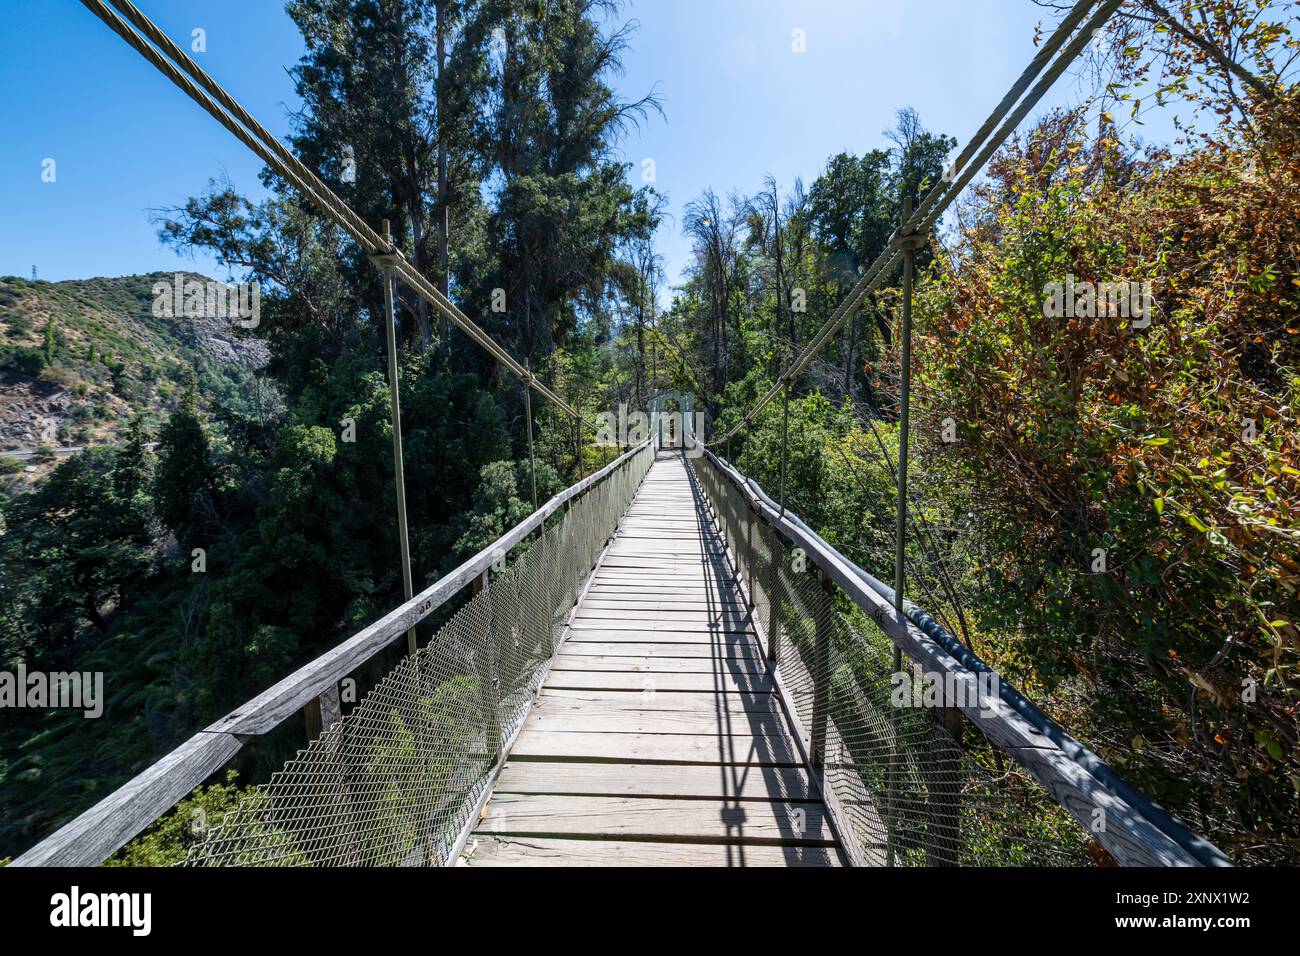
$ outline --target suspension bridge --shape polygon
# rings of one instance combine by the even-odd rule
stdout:
[[[1121,4],[1082,0],[1071,9],[935,189],[904,220],[884,253],[763,397],[731,430],[706,442],[685,419],[664,429],[665,402],[690,408],[691,398],[657,396],[651,435],[553,498],[481,553],[415,594],[407,547],[394,304],[398,281],[430,304],[524,383],[531,459],[533,392],[573,419],[575,446],[590,421],[535,376],[407,262],[387,227],[376,233],[128,0],[81,2],[350,235],[383,273],[398,513],[406,599],[399,607],[217,721],[14,861],[14,865],[98,865],[257,741],[295,726],[306,729],[306,745],[219,821],[194,821],[188,865],[611,865],[832,866],[1087,865],[1096,846],[1122,865],[1229,866],[1223,853],[1139,792],[1012,687],[904,593],[903,548],[907,530],[909,344],[913,259],[943,212]],[[903,270],[901,428],[894,584],[890,587],[845,557],[785,507],[784,451],[776,500],[718,454],[796,379],[869,293],[900,264]],[[379,664],[384,675],[356,701],[342,699],[339,686]],[[435,613],[446,622],[422,642],[415,628]]]

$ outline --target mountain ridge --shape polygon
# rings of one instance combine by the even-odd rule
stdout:
[[[115,443],[120,429],[136,414],[143,414],[153,425],[167,416],[192,384],[202,405],[217,403],[246,413],[254,403],[254,378],[267,359],[266,345],[229,318],[155,315],[156,284],[196,281],[206,284],[215,281],[194,271],[152,273],[51,282],[11,276],[0,277],[0,454],[60,446]]]

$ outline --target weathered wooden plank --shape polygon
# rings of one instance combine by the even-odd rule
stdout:
[[[693,560],[669,558],[664,559],[624,557],[613,556],[601,566],[611,572],[621,569],[638,572],[645,572],[650,569],[660,576],[676,579],[683,577],[693,577],[703,579],[729,579],[731,575],[708,562]]]
[[[619,542],[628,541],[651,546],[664,543],[675,544],[688,544],[700,549],[720,551],[722,545],[710,533],[706,525],[688,525],[684,523],[674,523],[661,519],[657,520],[649,516],[641,517],[631,514],[620,527]]]
[[[629,607],[619,610],[608,607],[580,607],[571,622],[579,627],[611,627],[620,630],[631,630],[638,627],[653,631],[661,627],[665,630],[677,630],[687,628],[715,633],[726,632],[747,632],[751,627],[748,609],[729,614],[724,611],[674,611],[640,610]]]
[[[741,672],[753,675],[764,673],[766,669],[765,663],[756,658],[679,658],[588,655],[574,653],[574,649],[566,645],[566,650],[555,658],[552,670],[557,671],[610,671],[632,673],[710,673]]]
[[[200,732],[36,846],[13,861],[10,866],[95,866],[109,857],[158,817],[165,813],[213,773],[227,763],[241,747],[239,739],[230,734]]]
[[[675,554],[681,554],[697,559],[708,557],[718,560],[724,558],[724,553],[720,548],[693,535],[675,535],[668,531],[662,530],[651,536],[649,531],[644,537],[637,537],[620,528],[620,534],[612,541],[611,550],[642,556],[669,556]]]
[[[712,695],[688,692],[660,691],[648,699],[637,692],[563,689],[544,687],[538,698],[537,713],[555,709],[573,708],[598,713],[632,713],[693,711],[697,712],[742,714],[749,711],[779,711],[780,705],[775,695],[764,692]]]
[[[612,557],[646,558],[652,560],[664,559],[679,560],[688,560],[720,566],[725,557],[722,551],[698,546],[689,542],[659,540],[655,541],[618,538],[610,547],[608,553]]]
[[[509,756],[516,760],[534,759],[696,764],[762,766],[803,766],[800,755],[779,738],[756,737],[741,739],[724,738],[714,735],[653,735],[626,733],[543,732],[526,725]]]
[[[672,607],[670,601],[665,602],[668,606],[661,607],[616,600],[598,603],[583,602],[576,612],[577,617],[599,617],[603,616],[619,618],[630,615],[638,620],[685,621],[708,621],[746,622],[751,617],[747,606],[736,603],[725,604],[702,601],[699,608]]]
[[[596,642],[613,643],[617,642],[650,643],[665,645],[682,644],[695,644],[720,648],[736,646],[758,647],[757,636],[753,631],[747,633],[710,631],[703,628],[696,630],[670,630],[658,628],[618,628],[581,626],[573,629],[569,641],[574,642]]]
[[[600,618],[575,617],[570,624],[573,631],[591,631],[605,633],[620,631],[641,634],[643,639],[660,640],[660,634],[697,634],[723,641],[733,635],[741,636],[745,635],[752,636],[756,633],[751,626],[728,622],[712,623],[705,621],[697,623],[682,621],[643,621]]]
[[[631,567],[641,570],[661,571],[665,568],[679,567],[685,571],[691,571],[715,575],[721,577],[727,576],[718,562],[722,559],[718,556],[705,555],[677,550],[622,549],[610,553],[609,558],[612,563],[608,566],[610,571]]]
[[[736,581],[687,581],[674,578],[655,579],[653,575],[638,574],[626,575],[615,575],[599,570],[591,582],[594,588],[611,589],[631,594],[640,591],[649,591],[664,594],[679,594],[683,597],[693,597],[700,593],[711,594],[733,594],[737,599],[741,596]]]
[[[737,844],[773,844],[834,846],[834,837],[821,805],[810,803],[751,802],[735,803],[731,801],[510,794],[493,795],[474,834],[554,835],[575,835],[632,840],[663,840],[671,842],[721,842]]]
[[[737,589],[703,586],[695,588],[666,588],[651,584],[633,584],[605,580],[593,582],[592,597],[599,601],[645,602],[652,605],[659,602],[671,605],[680,601],[683,609],[690,609],[698,605],[714,608],[732,605],[744,606],[743,594]]]
[[[711,575],[707,578],[700,575],[690,575],[667,573],[660,573],[656,568],[606,568],[602,565],[594,580],[606,585],[616,584],[626,586],[648,585],[658,587],[670,586],[674,588],[733,591],[738,590],[739,580],[724,576]]]
[[[552,671],[547,685],[554,688],[583,689],[625,690],[647,693],[662,691],[714,693],[749,692],[771,692],[775,689],[768,674],[725,671],[719,674],[673,673],[638,673],[574,671]]]
[[[466,866],[500,867],[574,866],[579,867],[821,867],[844,865],[834,847],[738,845],[720,843],[675,843],[617,840],[597,840],[489,835],[476,835],[464,862]]]
[[[635,585],[658,588],[666,593],[677,593],[692,589],[720,591],[735,591],[739,581],[711,576],[692,575],[685,572],[661,574],[650,568],[620,568],[611,570],[603,569],[597,579],[603,584],[608,585],[612,584]]]
[[[733,579],[733,575],[717,564],[699,559],[669,558],[660,559],[654,556],[627,556],[614,559],[608,564],[602,564],[602,570],[609,576],[645,575],[667,579],[685,578],[698,580],[703,579],[727,581]]]
[[[756,640],[741,640],[724,644],[712,643],[685,643],[622,641],[589,641],[573,637],[563,645],[563,653],[612,657],[619,656],[658,658],[703,659],[727,660],[734,658],[761,658],[763,651]]]
[[[638,524],[634,522],[620,526],[619,533],[613,543],[621,549],[641,551],[649,553],[678,550],[697,556],[707,554],[721,557],[723,553],[718,543],[706,537],[706,530],[702,528],[686,530],[667,525]]]
[[[599,594],[589,594],[583,605],[584,611],[609,610],[632,610],[646,612],[659,610],[664,611],[711,611],[744,616],[748,612],[746,606],[738,601],[739,595],[728,601],[701,598],[697,599],[666,597],[651,595],[624,595],[616,598],[603,596]]]
[[[530,718],[527,726],[540,732],[588,733],[679,734],[728,737],[736,743],[745,738],[758,736],[786,738],[788,744],[793,744],[780,713],[773,711],[736,714],[682,711],[661,712],[641,710],[637,712],[616,714],[589,712],[539,712]]]
[[[615,764],[532,761],[508,761],[497,781],[495,790],[499,793],[625,796],[778,801],[817,801],[819,797],[806,770],[801,767],[735,768],[697,765],[691,766],[656,764]]]

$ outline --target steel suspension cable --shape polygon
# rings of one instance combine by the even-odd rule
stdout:
[[[1014,131],[1042,97],[1073,62],[1096,33],[1102,29],[1122,4],[1124,0],[1107,0],[1078,32],[1030,93],[1006,119],[968,168],[953,182],[953,187],[939,208],[926,211],[923,204],[921,214],[924,218],[910,227],[911,231],[925,231],[932,227],[958,192],[968,184],[993,154]]]
[[[1061,48],[1097,0],[1077,3],[1067,14],[993,111],[966,145],[951,166],[955,173],[966,171],[979,147],[993,131],[999,117],[1007,114],[1050,60],[1054,53]],[[959,193],[966,183],[944,179],[939,187],[928,194],[914,213],[918,221],[926,217],[945,192]],[[976,172],[981,163],[974,167]]]
[[[229,93],[128,0],[107,0],[121,15],[101,0],[80,0],[84,5],[303,195],[313,201],[329,219],[350,235],[368,255],[395,256],[391,265],[417,294],[463,330],[472,340],[508,368],[517,378],[568,414],[596,430],[599,426],[542,383],[458,308],[373,229],[273,135],[257,122]]]
[[[887,249],[870,265],[861,278],[778,381],[768,390],[739,422],[714,442],[725,442],[751,423],[780,394],[783,387],[797,378],[871,291],[878,287],[901,260],[900,246],[911,236],[928,231],[1055,82],[1070,65],[1097,30],[1102,29],[1124,0],[1106,0],[1082,28],[1075,32],[1075,28],[1096,4],[1096,0],[1079,0],[961,153],[956,164],[965,168],[951,183],[931,193],[916,212],[895,232]],[[1014,110],[1006,113],[1059,50],[1059,54],[1039,81]],[[980,140],[996,127],[996,133],[981,146]]]

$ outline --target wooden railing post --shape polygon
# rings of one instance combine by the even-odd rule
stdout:
[[[934,710],[933,718],[952,740],[955,746],[955,755],[944,754],[930,776],[929,797],[931,837],[927,842],[927,864],[933,866],[957,866],[960,862],[960,797],[962,778],[962,740],[965,718],[958,708],[949,704]]]
[[[477,667],[480,692],[485,718],[485,741],[493,764],[499,759],[501,741],[499,711],[498,669],[496,664],[493,628],[494,624],[490,600],[485,602],[487,622],[487,641],[481,651],[483,656]],[[473,580],[472,589],[475,598],[488,587],[490,571],[486,569]]]
[[[829,668],[835,585],[830,576],[819,570],[818,575],[821,587],[828,606],[824,614],[817,615],[811,673],[813,684],[813,703],[810,733],[813,766],[820,769],[824,767],[826,754],[826,739],[829,707],[830,679]]]
[[[746,557],[747,589],[751,605],[756,606],[756,596],[754,588],[754,561],[755,553],[753,547],[753,540],[754,528],[760,519],[756,508],[750,502],[745,502],[748,519],[746,531]]]
[[[778,533],[773,527],[771,531],[770,564],[768,634],[768,657],[774,670],[779,666],[780,660],[779,646],[780,640],[782,604],[781,595],[781,577],[784,554]]]
[[[341,718],[341,702],[337,683],[330,685],[323,693],[309,702],[304,708],[307,736],[309,742],[314,740]]]

